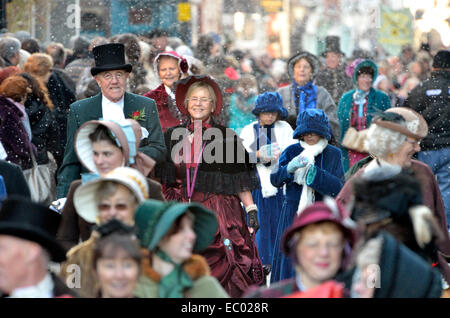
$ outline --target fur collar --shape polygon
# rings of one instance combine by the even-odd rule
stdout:
[[[185,271],[191,278],[194,281],[200,278],[200,277],[210,275],[210,269],[204,257],[194,254],[185,262],[183,266]],[[150,252],[146,249],[141,249],[142,260],[141,264],[143,274],[156,283],[158,283],[162,278],[160,274],[155,271],[152,267],[151,263]]]

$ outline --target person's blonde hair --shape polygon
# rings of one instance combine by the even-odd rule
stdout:
[[[45,53],[33,53],[28,59],[24,66],[24,67],[25,72],[31,73],[33,75],[39,78],[44,78],[51,70],[53,66],[53,61],[51,56]]]
[[[324,222],[314,223],[307,225],[301,229],[298,233],[299,233],[297,244],[303,239],[305,235],[318,231],[320,231],[327,234],[338,232],[342,233],[342,237],[344,242],[345,237],[344,233],[341,227],[337,224],[333,222],[325,221]]]
[[[139,203],[138,199],[132,190],[131,190],[126,186],[120,183],[107,180],[109,181],[106,181],[102,182],[96,190],[96,194],[97,204],[101,203],[102,200],[110,197],[114,195],[118,189],[120,185],[124,187],[130,192],[129,201],[129,202],[133,204],[136,209],[139,204]]]
[[[214,107],[213,109],[215,110],[217,101],[217,98],[214,91],[213,87],[206,83],[201,81],[198,81],[189,86],[185,96],[184,104],[187,110],[188,108],[188,101],[191,94],[196,90],[200,88],[208,89],[207,90],[211,98],[211,102]]]

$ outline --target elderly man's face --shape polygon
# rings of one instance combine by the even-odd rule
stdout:
[[[327,52],[326,57],[327,68],[333,69],[337,68],[339,65],[341,57],[339,53],[331,52]]]
[[[101,89],[102,95],[109,99],[110,101],[114,102],[118,102],[124,95],[126,89],[126,85],[129,73],[122,70],[114,70],[102,72],[96,75],[95,79]]]
[[[0,235],[0,290],[4,293],[11,293],[14,289],[27,286],[26,282],[27,274],[28,273],[30,264],[27,260],[27,253],[29,245],[34,243],[13,236],[5,235]]]

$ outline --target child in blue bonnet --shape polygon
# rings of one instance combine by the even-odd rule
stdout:
[[[252,191],[253,200],[258,208],[258,213],[260,229],[256,234],[256,240],[259,255],[267,275],[270,271],[272,260],[272,256],[276,235],[277,228],[284,197],[283,187],[274,187],[270,181],[270,175],[276,167],[276,163],[281,153],[290,145],[297,141],[293,138],[293,130],[289,124],[284,120],[287,116],[287,111],[283,106],[283,102],[279,93],[275,92],[266,92],[257,96],[252,112],[257,119],[243,128],[240,135],[243,140],[243,144],[256,164],[259,181],[262,188]]]

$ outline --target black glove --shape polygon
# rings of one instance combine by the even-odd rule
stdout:
[[[248,221],[248,226],[254,229],[254,233],[252,234],[256,234],[260,226],[257,217],[257,210],[256,208],[252,208],[247,211]]]

